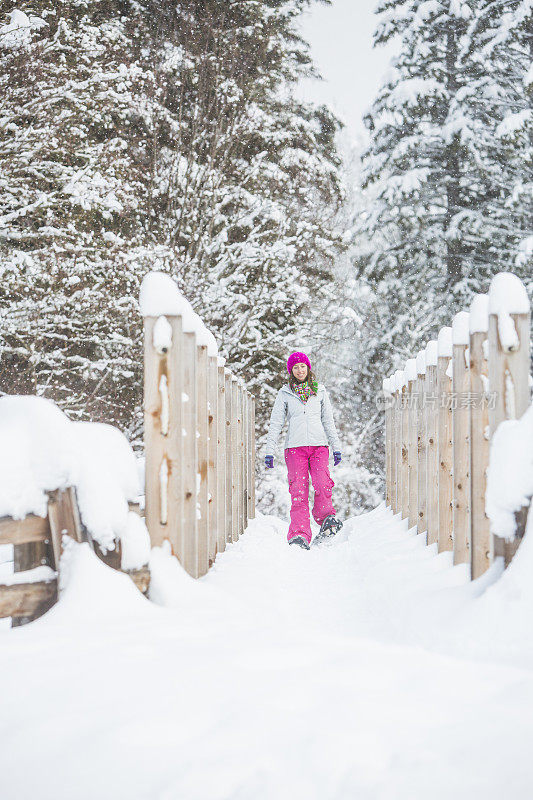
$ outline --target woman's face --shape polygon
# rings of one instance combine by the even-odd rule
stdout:
[[[298,363],[293,366],[292,370],[293,376],[299,381],[303,381],[307,376],[308,368],[305,363]]]

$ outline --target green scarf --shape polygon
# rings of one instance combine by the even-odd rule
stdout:
[[[311,382],[311,385],[307,379],[302,383],[294,383],[291,387],[297,396],[305,403],[309,398],[313,394],[317,394],[318,388],[318,384],[316,380]]]

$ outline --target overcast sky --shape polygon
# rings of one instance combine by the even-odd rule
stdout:
[[[391,48],[372,48],[373,33],[376,23],[374,12],[378,0],[333,0],[332,6],[325,6],[318,3],[305,15],[302,25],[302,36],[310,43],[312,59],[325,80],[321,82],[305,82],[300,91],[305,99],[326,103],[345,122],[349,133],[356,137],[365,131],[362,121],[362,116],[374,97],[391,58]]]

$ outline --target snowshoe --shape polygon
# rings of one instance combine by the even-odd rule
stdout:
[[[341,521],[336,519],[334,515],[328,515],[322,522],[319,532],[314,539],[313,544],[317,544],[334,535],[342,528],[343,524]]]
[[[304,549],[309,550],[310,546],[306,539],[302,536],[297,535],[293,537],[289,540],[289,545],[295,544],[299,546]]]

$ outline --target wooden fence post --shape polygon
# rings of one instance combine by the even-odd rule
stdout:
[[[382,386],[384,396],[385,414],[385,501],[386,507],[392,507],[392,502],[391,498],[392,490],[391,474],[392,452],[391,440],[392,418],[392,395],[390,389],[391,378],[388,377],[383,379]]]
[[[495,276],[491,282],[489,292],[489,384],[490,394],[489,415],[490,437],[504,419],[519,419],[525,412],[530,402],[529,376],[530,364],[530,308],[527,293],[524,286],[517,276],[504,272]],[[496,536],[491,537],[492,549],[492,556],[503,556],[507,567],[519,545],[525,529],[525,513],[517,518],[517,530],[515,540],[508,542]]]
[[[421,534],[427,531],[427,452],[426,429],[425,386],[425,355],[424,351],[420,351],[416,357],[417,379],[416,383],[419,402],[417,418],[418,481],[418,503],[417,526],[418,533]]]
[[[218,392],[217,407],[217,491],[218,498],[217,505],[217,552],[224,552],[226,545],[227,526],[226,512],[226,396],[224,366],[220,358],[217,369]]]
[[[404,379],[403,371],[399,369],[395,373],[396,401],[395,423],[396,469],[396,506],[395,504],[396,513],[402,513],[401,504],[403,488],[402,449],[402,403]]]
[[[463,310],[454,316],[452,327],[453,357],[453,376],[452,381],[453,403],[452,423],[453,435],[453,522],[454,548],[454,564],[470,563],[471,529],[470,498],[470,413],[469,402],[470,380],[467,349],[469,342],[469,313]]]
[[[407,378],[404,370],[403,375],[401,398],[401,470],[402,474],[401,485],[401,500],[400,504],[401,514],[401,518],[408,518],[409,512],[409,464],[408,457],[409,435],[409,392]]]
[[[438,502],[438,475],[439,471],[438,452],[438,430],[437,426],[438,410],[437,377],[438,345],[437,340],[430,340],[426,346],[425,355],[426,370],[425,387],[425,405],[427,452],[427,544],[431,545],[438,542],[439,507]]]
[[[397,456],[397,412],[398,398],[396,382],[396,371],[391,378],[392,383],[391,387],[392,397],[391,420],[391,507],[394,514],[397,512],[397,467],[398,463]]]
[[[238,409],[238,416],[237,420],[238,428],[238,486],[239,512],[239,526],[238,524],[239,537],[243,534],[244,530],[244,438],[243,409],[243,398],[244,390],[242,381],[238,378],[237,387]]]
[[[488,412],[488,307],[489,298],[487,294],[476,294],[473,299],[470,310],[469,322],[470,336],[469,344],[471,404],[470,412],[471,482],[471,578],[475,579],[484,573],[490,566],[490,527],[489,520],[485,512],[486,474],[489,459]]]
[[[218,460],[218,416],[219,412],[218,401],[218,356],[208,356],[208,486],[209,552],[209,567],[213,564],[217,555],[218,527],[219,520],[218,511],[219,498],[217,474]]]
[[[417,378],[416,363],[416,359],[408,359],[406,363],[406,377],[408,389],[408,447],[409,503],[408,526],[410,528],[417,525],[418,509],[418,453],[417,430],[418,399],[416,395],[416,382]]]
[[[231,373],[229,369],[225,369],[225,411],[226,451],[226,543],[233,542],[234,520],[233,509],[234,511],[233,460],[233,384]]]
[[[252,396],[251,409],[251,428],[252,436],[251,440],[252,444],[251,449],[251,461],[252,465],[251,470],[251,517],[255,519],[256,513],[255,479],[256,459],[256,434],[255,427],[256,401],[255,396]]]
[[[239,499],[240,495],[239,490],[239,427],[238,423],[239,407],[239,389],[237,379],[232,375],[231,381],[232,393],[232,406],[231,429],[232,451],[232,487],[231,491],[232,499],[232,541],[235,542],[239,539]]]
[[[248,519],[253,519],[252,496],[252,488],[254,473],[253,471],[254,467],[252,457],[252,441],[253,435],[252,412],[252,396],[250,392],[247,392],[247,420],[248,442],[247,457],[248,463],[247,467],[248,485],[247,493],[248,495],[248,502],[247,515]]]
[[[184,332],[183,337],[183,466],[182,472],[183,488],[183,527],[184,531],[183,558],[182,564],[188,573],[194,577],[199,577],[198,548],[197,485],[198,461],[197,428],[197,351],[196,336],[194,332]]]
[[[243,434],[243,493],[243,530],[247,529],[248,519],[248,438],[249,434],[248,427],[248,393],[244,384],[243,386],[242,391],[243,412],[242,416]]]
[[[175,555],[184,564],[182,462],[183,435],[182,386],[183,345],[182,318],[178,316],[144,317],[144,432],[145,454],[145,518],[152,546],[160,546],[164,540],[168,540]]]
[[[209,509],[208,496],[209,492],[208,475],[208,353],[206,345],[198,345],[197,366],[197,435],[198,457],[197,487],[198,495],[197,501],[198,511],[198,576],[206,574],[209,568]]]
[[[436,380],[437,384],[438,406],[437,436],[438,444],[438,507],[439,511],[438,528],[438,552],[453,551],[453,482],[452,469],[453,465],[452,434],[452,375],[451,371],[452,363],[452,327],[443,327],[438,333],[438,359]]]

